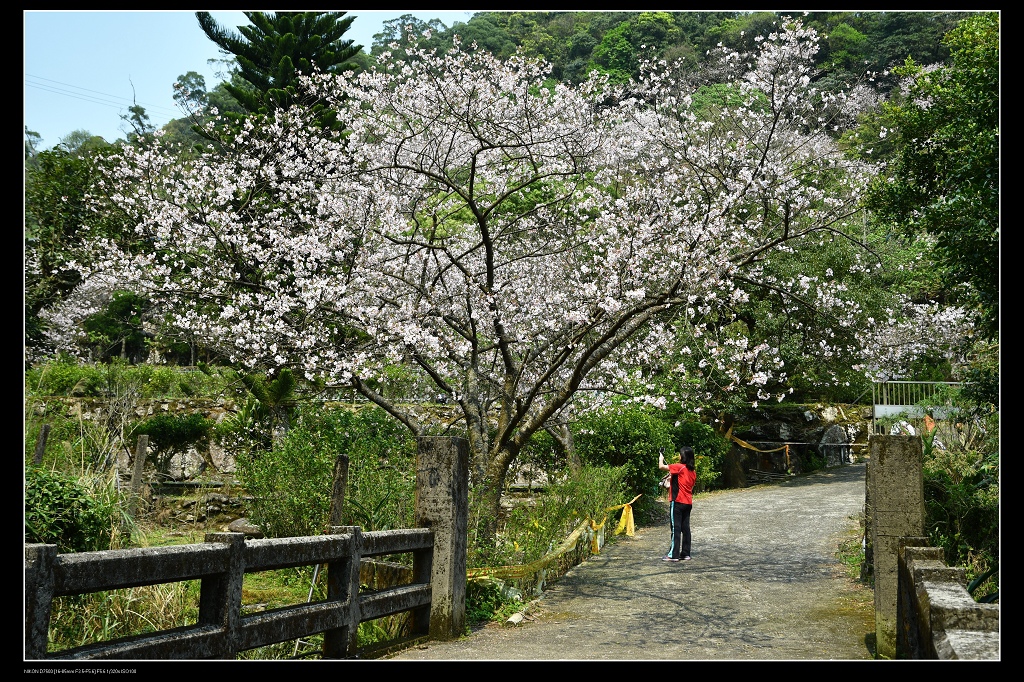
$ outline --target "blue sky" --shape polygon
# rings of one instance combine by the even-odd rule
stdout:
[[[42,149],[55,145],[68,133],[80,129],[112,141],[124,137],[125,124],[120,117],[134,101],[143,106],[156,127],[183,115],[174,104],[172,86],[177,77],[191,70],[203,75],[209,89],[221,81],[207,60],[221,58],[218,47],[200,30],[193,11],[32,11],[24,10],[24,125],[42,136]],[[467,21],[475,10],[350,10],[356,18],[344,36],[369,49],[373,34],[381,30],[383,22],[409,13],[425,21],[437,18],[448,27],[457,21]],[[241,11],[210,11],[221,25],[233,28],[247,22]]]

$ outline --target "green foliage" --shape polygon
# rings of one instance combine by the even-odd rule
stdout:
[[[152,460],[159,474],[166,476],[170,474],[170,465],[175,454],[183,454],[193,447],[201,451],[208,449],[215,422],[197,413],[183,414],[175,414],[161,413],[134,425],[129,432],[131,439],[143,435],[149,436],[149,447],[152,453]]]
[[[76,393],[83,395],[99,395],[103,382],[103,374],[100,368],[90,365],[80,365],[76,360],[64,356],[53,361],[41,364],[27,370],[25,374],[26,391],[33,395],[56,396],[67,396]]]
[[[116,391],[117,384],[130,385],[138,392],[138,397],[147,399],[158,398],[216,397],[224,395],[229,379],[223,375],[213,370],[200,371],[172,366],[144,364],[132,365],[115,362],[107,365],[97,364],[84,364],[72,358],[62,356],[55,359],[34,365],[25,371],[25,390],[28,395],[39,396],[104,396]]]
[[[238,378],[247,391],[242,407],[233,419],[221,427],[220,434],[224,437],[247,437],[252,439],[251,446],[263,450],[270,449],[276,432],[287,432],[293,419],[297,413],[298,405],[296,393],[297,383],[290,369],[283,367],[275,378],[269,379],[263,373],[238,373]]]
[[[466,621],[467,627],[473,625],[506,619],[523,607],[522,595],[515,588],[511,589],[502,581],[490,578],[479,580],[472,580],[467,583],[466,596]]]
[[[57,544],[60,552],[96,551],[110,549],[118,536],[121,525],[121,509],[125,508],[124,501],[110,480],[88,476],[78,478],[34,466],[27,466],[25,473],[25,543]]]
[[[596,466],[624,467],[626,492],[630,497],[640,494],[644,495],[640,516],[645,519],[647,512],[647,504],[659,497],[658,484],[662,475],[658,467],[658,453],[663,447],[667,454],[673,447],[673,437],[669,426],[648,409],[633,404],[610,408],[583,416],[574,427],[574,438],[578,456],[584,462]]]
[[[147,302],[145,298],[126,291],[114,292],[111,300],[103,310],[88,317],[81,323],[89,344],[95,348],[97,360],[107,361],[114,357],[118,357],[138,363],[144,360],[148,354],[147,338],[142,329],[142,320],[147,308]]]
[[[45,309],[58,304],[82,281],[80,268],[72,263],[88,264],[87,244],[96,237],[117,237],[123,234],[124,227],[119,216],[112,214],[96,214],[91,209],[88,198],[92,185],[99,176],[98,166],[106,149],[111,149],[101,138],[94,138],[80,130],[82,139],[71,145],[63,144],[32,156],[32,164],[26,164],[24,188],[25,296],[26,345],[33,349],[44,349],[46,325],[39,315]]]
[[[924,460],[924,478],[927,532],[933,545],[943,548],[947,563],[964,567],[970,580],[988,573],[999,564],[999,522],[1000,518],[998,413],[981,405],[964,400],[962,394],[953,397],[953,409],[945,419],[937,419],[933,430],[926,436],[929,443]],[[998,573],[994,572],[981,580],[976,598],[998,591]]]
[[[52,652],[128,636],[193,625],[197,622],[200,591],[200,580],[191,580],[118,590],[96,592],[87,594],[54,598],[49,630],[49,650]]]
[[[716,489],[721,473],[723,459],[730,449],[730,443],[711,426],[695,421],[690,420],[678,423],[672,432],[676,452],[683,446],[689,446],[693,448],[695,456],[696,480],[694,492]]]
[[[910,58],[894,72],[910,81],[908,96],[894,99],[882,106],[880,137],[895,137],[889,171],[872,185],[866,204],[882,219],[905,233],[927,232],[935,238],[934,260],[942,265],[941,272],[947,297],[977,306],[979,323],[986,338],[998,338],[999,260],[999,15],[993,12],[971,15],[942,40],[951,49],[950,63],[936,70],[928,70]]]
[[[327,531],[330,507],[334,462],[337,452],[300,426],[294,429],[270,452],[255,450],[238,458],[237,465],[248,491],[254,498],[249,506],[250,518],[268,537],[282,537],[318,535]]]
[[[412,520],[415,443],[403,428],[378,408],[369,408],[355,412],[343,409],[315,411],[305,407],[295,426],[271,452],[253,451],[238,458],[238,466],[247,489],[254,498],[249,516],[269,538],[320,534],[326,531],[330,516],[331,493],[335,461],[340,454],[349,456],[349,471],[342,525],[361,525],[368,522],[378,529],[408,527]]]
[[[541,431],[534,434],[520,452],[517,458],[517,463],[520,470],[530,470],[535,477],[538,472],[542,472],[550,479],[558,474],[568,467],[568,463],[553,436],[546,431]]]
[[[350,60],[360,52],[361,47],[342,37],[356,17],[345,17],[346,12],[250,12],[244,14],[252,25],[239,25],[237,33],[219,26],[208,12],[195,12],[203,32],[223,50],[236,56],[239,67],[238,76],[244,83],[243,87],[230,82],[223,84],[228,93],[250,114],[264,114],[277,109],[286,109],[294,103],[311,106],[319,115],[318,124],[325,128],[339,129],[343,126],[337,121],[336,112],[301,94],[298,88],[298,74],[312,74],[314,66],[324,73],[337,73],[352,67]]]
[[[498,555],[493,561],[507,565],[521,565],[540,559],[572,533],[586,519],[600,523],[612,514],[606,509],[628,502],[634,497],[626,488],[626,467],[585,466],[576,472],[565,472],[556,483],[551,484],[544,492],[537,494],[531,503],[517,506],[508,513],[500,533]]]

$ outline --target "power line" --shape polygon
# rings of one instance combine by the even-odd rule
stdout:
[[[26,80],[25,86],[56,94],[115,108],[126,108],[135,104],[143,105],[148,115],[153,110],[169,119],[183,116],[180,112],[163,106],[134,101],[126,98],[97,91],[26,73],[26,79],[36,79],[47,83],[37,83]],[[71,88],[74,90],[68,90],[64,88]],[[48,83],[56,84],[55,86]]]

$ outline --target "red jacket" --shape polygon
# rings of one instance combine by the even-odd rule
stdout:
[[[692,505],[692,493],[696,478],[696,473],[681,463],[674,463],[669,465],[669,472],[672,476],[671,481],[671,487],[670,500],[674,499],[676,502]]]

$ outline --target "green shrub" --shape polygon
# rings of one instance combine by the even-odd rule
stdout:
[[[199,449],[208,448],[210,437],[214,427],[214,421],[197,413],[183,414],[172,414],[162,413],[136,424],[130,430],[130,436],[133,440],[141,435],[149,435],[149,444],[152,454],[151,459],[159,474],[169,477],[171,462],[175,454],[182,454],[192,447]]]
[[[530,439],[522,449],[517,458],[520,468],[531,469],[536,473],[542,471],[550,477],[567,468],[568,463],[564,454],[552,436],[546,431],[542,430],[533,434]]]
[[[722,436],[711,426],[695,421],[682,421],[673,429],[672,434],[676,451],[683,446],[691,446],[695,454],[695,465],[697,477],[695,485],[695,491],[713,490],[720,479],[723,459],[730,449],[729,441]]]
[[[26,372],[26,389],[30,394],[52,396],[68,396],[74,394],[89,396],[101,395],[104,384],[104,373],[98,366],[80,364],[74,359],[63,357],[57,360],[32,368]]]
[[[25,373],[25,390],[28,395],[47,396],[60,396],[77,395],[91,397],[106,395],[120,395],[129,389],[141,398],[153,399],[166,398],[213,397],[224,395],[230,380],[215,370],[202,365],[200,371],[168,365],[130,364],[115,357],[107,364],[85,364],[67,356],[29,368]]]
[[[343,510],[343,525],[359,525],[369,530],[409,527],[412,521],[413,490],[415,482],[415,442],[403,427],[378,408],[369,408],[355,412],[343,409],[314,409],[306,407],[301,410],[297,423],[271,452],[254,451],[238,459],[239,470],[247,490],[255,499],[250,505],[251,519],[271,538],[325,533],[329,522],[334,463],[340,453],[349,456],[348,482]]]
[[[577,454],[583,462],[598,466],[624,467],[627,492],[630,498],[643,493],[637,512],[642,520],[649,520],[660,514],[659,508],[651,505],[658,500],[660,493],[658,484],[662,476],[658,466],[658,452],[663,448],[666,453],[666,461],[673,461],[669,455],[674,446],[673,437],[669,426],[649,410],[638,406],[628,405],[587,414],[578,421],[574,430],[574,438]]]
[[[522,594],[502,581],[492,578],[485,578],[480,580],[472,580],[467,583],[466,598],[466,623],[468,631],[468,626],[499,620],[504,620],[523,607]]]
[[[118,535],[122,522],[121,512],[128,506],[109,480],[92,481],[86,477],[78,478],[30,465],[25,471],[25,543],[57,544],[60,552],[96,551],[110,549]]]
[[[537,494],[531,504],[517,506],[508,513],[500,533],[498,563],[513,565],[525,564],[538,560],[563,541],[585,520],[591,519],[598,523],[608,519],[617,522],[618,516],[605,510],[630,501],[634,496],[627,491],[626,484],[627,467],[586,466],[574,473],[565,472],[560,481],[553,483],[542,493]]]
[[[962,452],[936,449],[925,459],[924,480],[927,531],[932,544],[943,548],[945,559],[949,565],[964,567],[969,579],[981,576],[999,565],[999,526],[1000,512],[998,470],[998,452],[987,455],[972,451]],[[998,571],[985,579],[975,597],[981,597],[998,591]]]

